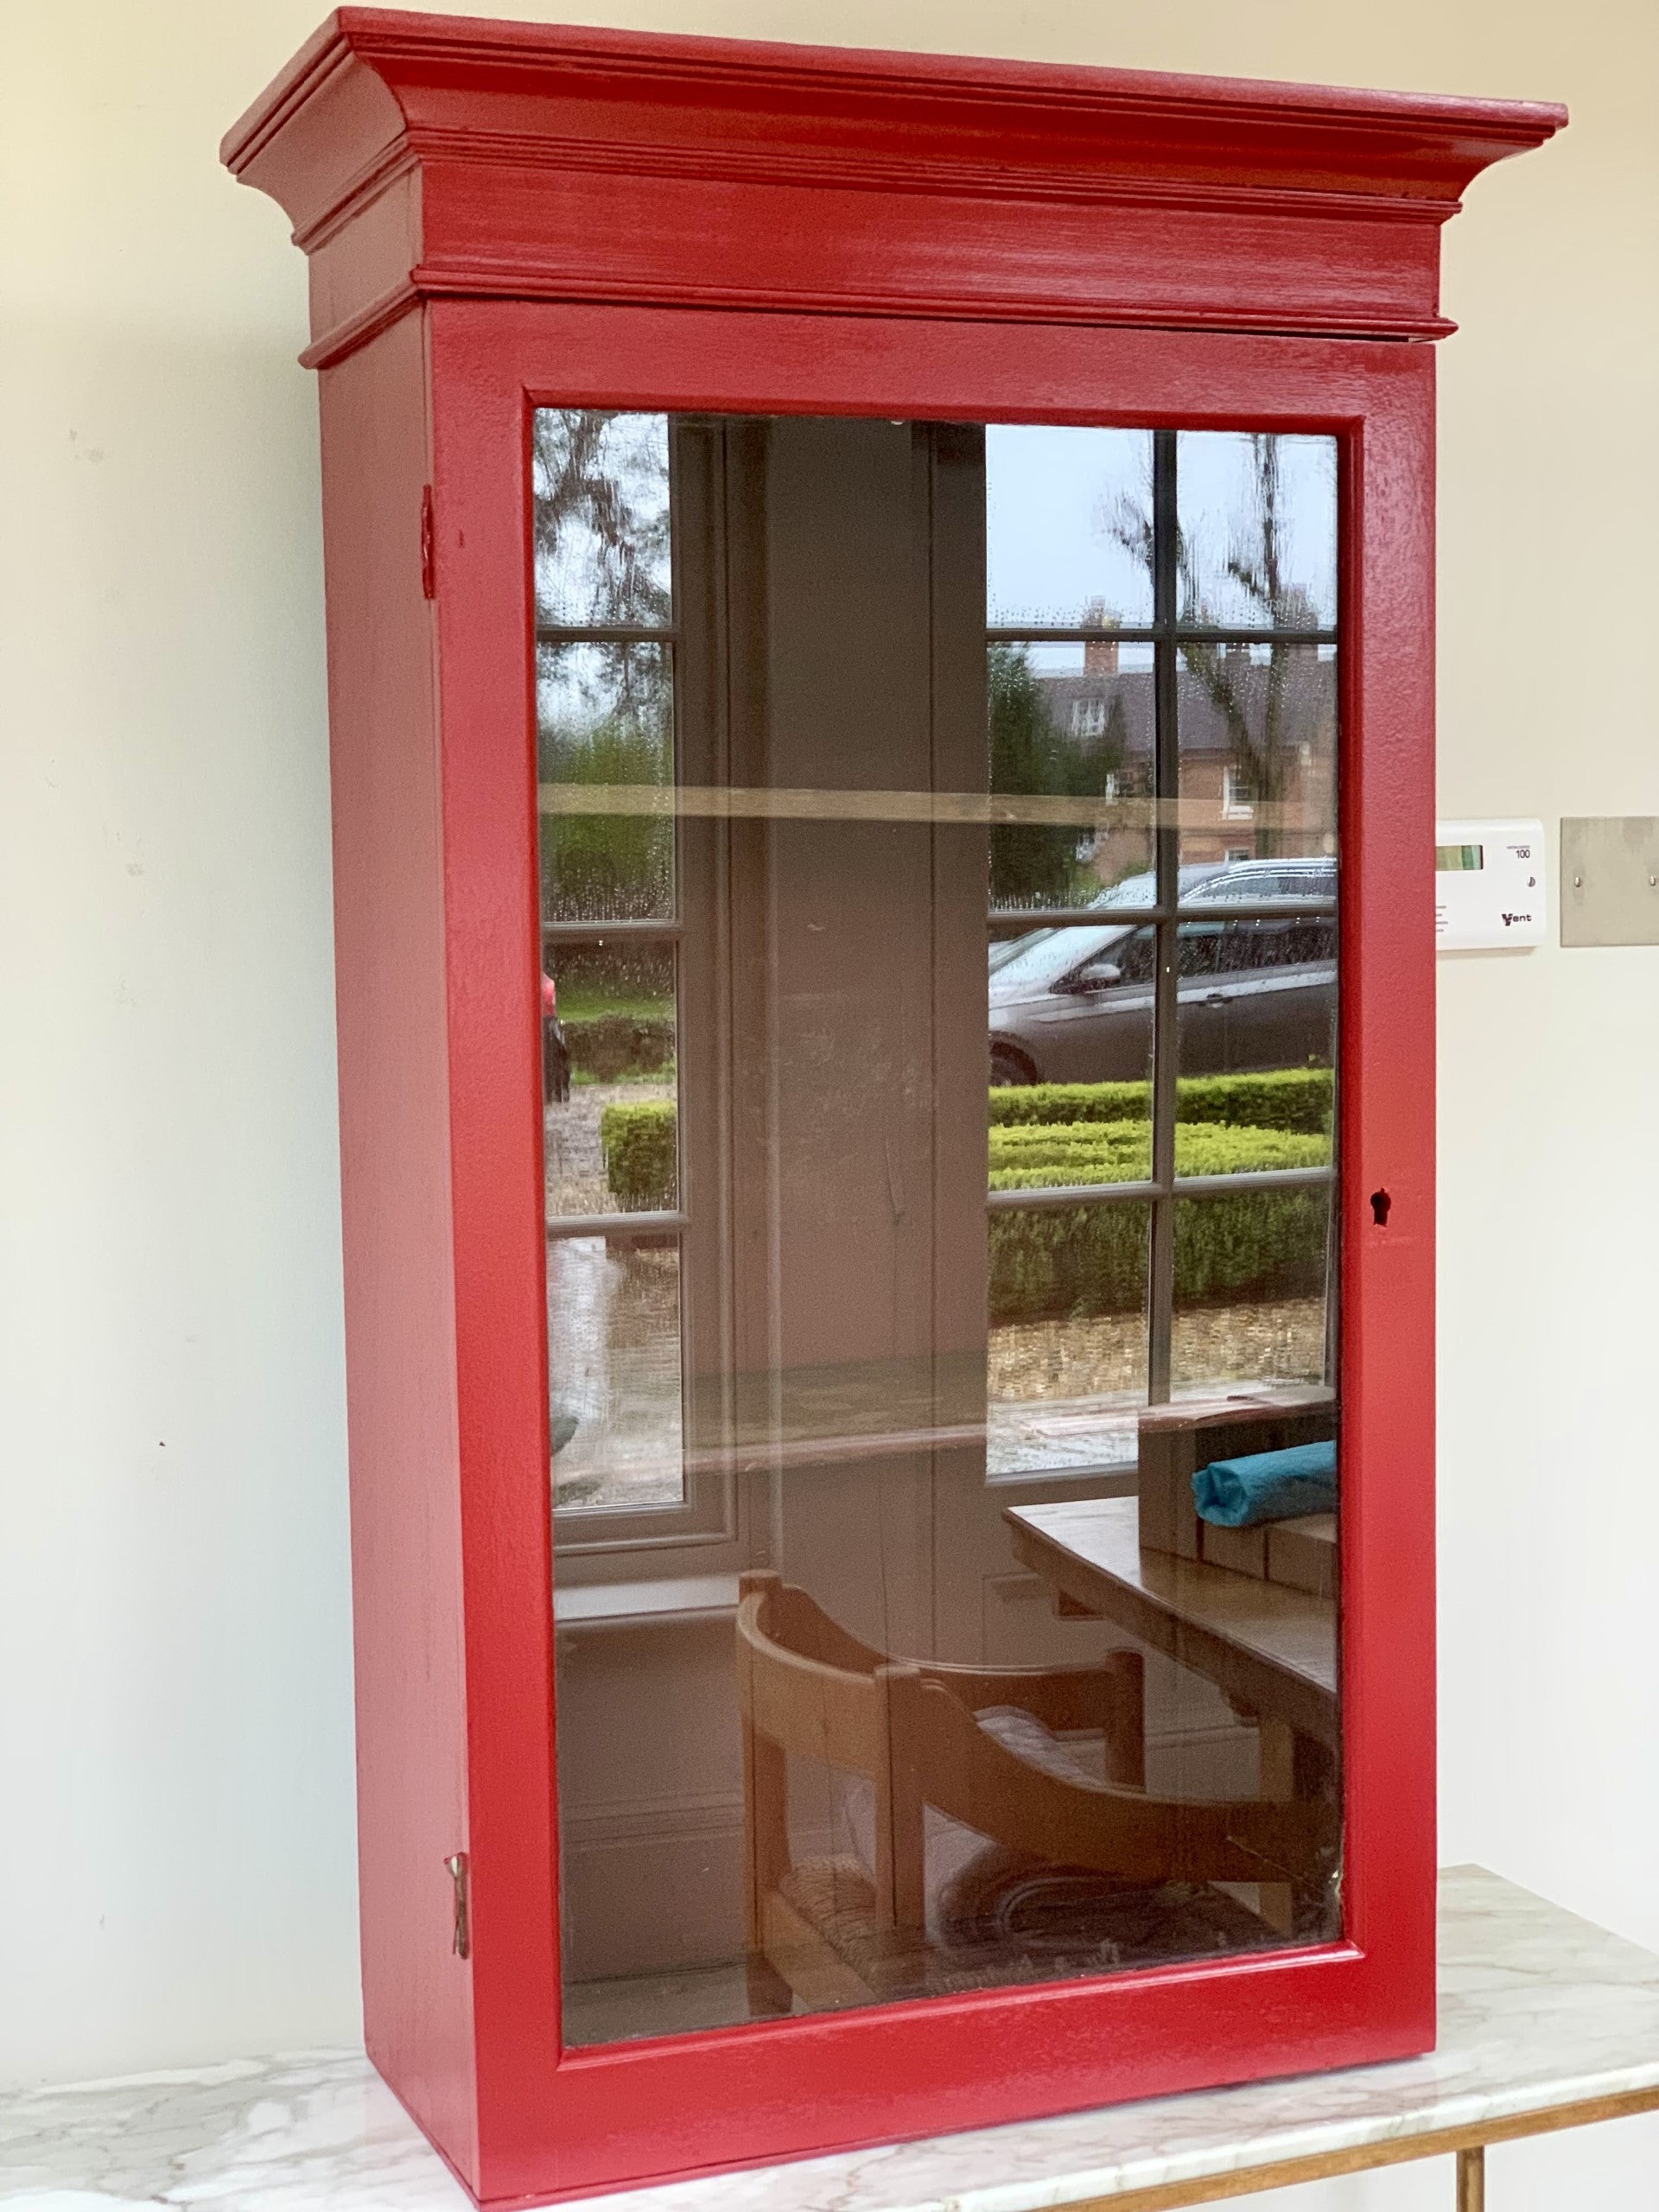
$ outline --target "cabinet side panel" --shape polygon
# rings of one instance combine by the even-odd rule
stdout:
[[[509,353],[479,360],[458,352],[448,334],[468,322],[464,306],[442,301],[428,308],[433,377],[434,576],[440,620],[456,1356],[466,1557],[467,1719],[480,2196],[511,2200],[558,2186],[547,2099],[558,2060],[559,1977],[553,1744],[553,1630],[538,927],[534,651],[529,589],[531,512],[527,406]]]
[[[375,2065],[466,2178],[476,2175],[471,1973],[453,1949],[454,1892],[446,1859],[467,1847],[460,1523],[440,785],[432,607],[423,594],[421,533],[429,436],[423,319],[411,315],[323,376],[321,385],[358,1748],[361,1936],[367,2046]]]

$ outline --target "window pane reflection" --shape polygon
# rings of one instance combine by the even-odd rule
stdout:
[[[1137,1459],[1137,1417],[1147,1399],[1147,1310],[1148,1209],[1128,1201],[1065,1210],[993,1211],[990,1220],[988,1471],[993,1478],[1027,1477],[1077,1468],[1132,1470]],[[994,1126],[992,1188],[1007,1187],[999,1173]]]
[[[990,425],[985,431],[985,453],[988,620],[993,628],[1142,627],[1153,620],[1153,594],[1148,531],[1153,441],[1147,431],[1037,425]]]
[[[1048,1169],[1059,1164],[1033,1154],[1070,1141],[1101,1155],[1103,1173],[1073,1176],[1072,1180],[1127,1179],[1150,1166],[1150,1092],[1156,951],[1154,931],[1122,922],[1039,930],[1013,944],[989,977],[991,1080],[998,1093],[992,1105],[992,1172],[1014,1172],[1024,1160]],[[1077,1125],[1071,1141],[1035,1131]],[[1122,1166],[1122,1175],[1104,1172],[1107,1159]]]
[[[1258,1190],[1177,1201],[1174,1244],[1176,1321],[1174,1371],[1178,1390],[1188,1392],[1224,1384],[1271,1381],[1324,1383],[1326,1370],[1325,1299],[1331,1228],[1329,1189],[1319,1186]],[[1203,1132],[1183,1133],[1192,1158]],[[1286,1154],[1296,1149],[1295,1139],[1280,1139]]]
[[[988,650],[991,791],[999,796],[1041,798],[1062,804],[1029,810],[1033,818],[991,827],[991,906],[1008,912],[1100,904],[1114,907],[1150,904],[1153,896],[1151,813],[1153,717],[1152,649],[1108,639],[1096,642],[992,641]]]
[[[1334,648],[1280,641],[1256,645],[1185,645],[1179,654],[1178,683],[1182,861],[1210,871],[1188,893],[1206,901],[1291,898],[1333,899],[1335,896],[1337,665]]]
[[[1182,563],[1179,612],[1183,624],[1198,626],[1294,630],[1331,628],[1337,620],[1337,523],[1336,441],[1329,437],[1261,434],[1185,433],[1178,439]]]
[[[550,946],[543,965],[543,1073],[548,1218],[673,1209],[677,1203],[677,1024],[674,955],[668,947],[626,942]]]
[[[682,1496],[682,1440],[679,1262],[672,1240],[639,1243],[599,1236],[551,1240],[548,1246],[550,1392],[554,1503],[560,1510],[599,1505],[626,1510],[677,1503]]]
[[[543,919],[604,921],[668,917],[674,904],[673,734],[672,664],[668,648],[650,645],[543,645],[538,651],[538,770],[541,779],[543,903]],[[606,791],[621,794],[626,812],[600,811]],[[659,792],[662,810],[652,810]]]
[[[626,626],[659,628],[671,620],[671,552],[667,419],[660,415],[614,414],[592,410],[543,410],[534,416],[533,447],[535,567],[538,623],[563,627]]]

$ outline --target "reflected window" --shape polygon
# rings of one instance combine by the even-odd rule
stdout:
[[[547,410],[535,416],[532,449],[542,943],[542,999],[550,1446],[555,1506],[574,1515],[676,1506],[684,1502],[679,1230],[676,835],[675,645],[667,417]]]
[[[997,495],[999,468],[1015,472],[1037,449],[1064,455],[1072,431],[988,433],[988,572],[1004,582],[991,610],[993,779],[997,777],[998,655],[1016,656],[1035,702],[1028,721],[1071,741],[1001,756],[1004,789],[1053,816],[1065,789],[1078,828],[994,830],[990,890],[990,1037],[994,1082],[1032,1093],[1027,1105],[993,1099],[993,1280],[1005,1289],[991,1313],[991,1472],[1007,1478],[1136,1468],[1139,1408],[1160,1403],[1208,1362],[1225,1382],[1278,1379],[1283,1362],[1248,1350],[1280,1325],[1255,1312],[1288,1277],[1242,1214],[1234,1280],[1177,1257],[1175,1191],[1182,1175],[1330,1173],[1336,1024],[1336,448],[1334,440],[1224,433],[1140,434],[1088,509],[1099,558],[1135,563],[1141,583],[1119,595],[1139,621],[1093,605],[1111,636],[1094,640],[1077,618],[1080,603],[1052,585],[1020,594],[1012,579],[1052,573],[1018,494]],[[1102,1126],[1137,1133],[1112,1151],[1116,1173],[1075,1176],[1095,1192],[1061,1227],[1051,1197],[1009,1182],[998,1117],[1015,1113],[1051,1125],[1046,1156],[1097,1157]],[[1122,1309],[1122,1272],[1071,1268],[1052,1256],[1063,1238],[1075,1254],[1107,1234],[1101,1212],[1116,1206],[1147,1228],[1147,1270],[1131,1313]],[[1058,1416],[1056,1378],[1091,1372],[1081,1352],[1112,1332],[1114,1389],[1068,1396]],[[1094,914],[1133,905],[1160,909],[1157,925],[1103,946]],[[1055,926],[1003,958],[1008,906],[1044,904]],[[1233,1300],[1240,1351],[1221,1351],[1231,1323],[1188,1315],[1190,1281],[1202,1279],[1202,1298]],[[1260,915],[1229,925],[1191,918],[1215,907]],[[1001,614],[1022,604],[1042,611],[1021,635]],[[1109,751],[1082,734],[1098,719],[1116,734]],[[1211,1348],[1195,1362],[1183,1348],[1200,1336]],[[1063,606],[1074,623],[1069,641],[1056,639]],[[1283,1078],[1270,1102],[1255,1077]],[[1287,1135],[1313,1149],[1284,1157]],[[1309,1249],[1325,1264],[1323,1230]]]

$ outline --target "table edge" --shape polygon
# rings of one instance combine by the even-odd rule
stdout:
[[[1369,2141],[1146,2187],[1054,2200],[1043,2212],[1176,2212],[1179,2209],[1463,2152],[1659,2110],[1659,2080],[1645,2088],[1617,2092],[1412,2134],[1390,2134]]]
[[[1333,1681],[1329,1686],[1303,1669],[1228,1633],[1224,1629],[1183,1612],[1166,1597],[1088,1562],[1023,1516],[1035,1509],[1008,1505],[1002,1516],[1012,1529],[1014,1556],[1027,1570],[1058,1589],[1065,1586],[1058,1575],[1046,1573],[1031,1555],[1028,1547],[1046,1548],[1065,1572],[1070,1560],[1080,1572],[1107,1581],[1121,1594],[1121,1604],[1105,1617],[1174,1657],[1170,1637],[1185,1637],[1217,1644],[1248,1670],[1261,1670],[1291,1688],[1298,1709],[1294,1726],[1333,1749],[1340,1749],[1342,1724],[1340,1707],[1341,1630],[1335,1602],[1287,1590],[1288,1597],[1309,1596],[1309,1604],[1329,1606],[1333,1638]],[[1083,1604],[1075,1589],[1068,1593]]]

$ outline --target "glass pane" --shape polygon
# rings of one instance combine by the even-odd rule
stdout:
[[[1178,442],[1178,496],[1181,538],[1179,609],[1181,622],[1199,626],[1302,630],[1335,627],[1337,615],[1337,541],[1336,440],[1332,437],[1205,432],[1180,434]]]
[[[991,827],[990,897],[997,914],[1084,905],[1137,906],[1154,900],[1151,812],[1154,708],[1152,648],[1108,642],[991,644],[988,649],[988,711],[992,793],[1040,802]]]
[[[1152,438],[1147,431],[1046,425],[990,426],[985,431],[988,605],[990,626],[1027,629],[1147,626],[1154,618],[1150,547]]]
[[[1201,903],[1332,900],[1336,896],[1338,671],[1335,648],[1286,642],[1269,645],[1186,645],[1177,664],[1182,898]]]
[[[1186,1415],[1147,1401],[1175,1325],[1228,1303],[1307,1300],[1306,1255],[1239,1217],[1193,1275],[1183,1228],[1178,1312],[1150,1313],[1150,1203],[1153,1127],[1176,1087],[1152,1062],[1160,939],[1148,919],[1156,711],[1150,652],[1109,626],[1147,612],[1147,437],[857,421],[696,417],[673,424],[680,830],[646,861],[574,835],[596,821],[650,834],[671,776],[667,649],[543,664],[549,915],[588,918],[547,940],[569,1079],[548,1104],[561,1835],[565,2037],[587,2045],[1265,1949],[1335,1929],[1335,1604],[1327,1592],[1306,1642],[1333,1655],[1315,1705],[1272,1656],[1205,1658],[1224,1637],[1147,1633],[1147,1589],[1169,1587],[1150,1470]],[[1202,1173],[1246,1125],[1300,1161],[1321,1133],[1213,1113],[1176,1130],[1177,1166]],[[1188,980],[1212,986],[1235,911],[1186,918]],[[1199,1560],[1191,1458],[1165,1500],[1185,1498],[1187,1555],[1223,1580],[1217,1618],[1249,1614],[1229,1567]],[[993,617],[1020,608],[1090,634],[993,641],[987,693],[987,562]],[[607,934],[608,915],[666,912],[673,882],[676,953]],[[588,762],[645,727],[645,765]],[[638,1217],[672,1201],[684,1224],[664,1243]],[[658,1501],[654,1525],[590,1510]]]
[[[543,409],[534,417],[533,454],[535,568],[538,624],[578,627],[619,625],[659,627],[671,621],[668,427],[664,416]]]
[[[1271,1395],[1285,1384],[1321,1392],[1334,1372],[1334,1316],[1326,1312],[1333,1236],[1328,1185],[1178,1200],[1175,1211],[1175,1319],[1171,1347],[1174,1395],[1182,1398],[1256,1385]],[[1183,1132],[1188,1141],[1207,1134]]]
[[[679,1252],[674,1239],[641,1243],[600,1236],[550,1239],[548,1245],[550,1404],[554,1503],[557,1510],[626,1510],[678,1503],[682,1497],[682,1409]]]
[[[1262,1795],[1327,1808],[1333,1825],[1300,1879],[1260,1891],[1258,1908],[1307,1941],[1329,1940],[1339,1931],[1340,1912],[1330,1880],[1340,1783],[1338,1669],[1339,1453],[1334,1256],[1328,1186],[1177,1200],[1173,1213],[1175,1299],[1171,1343],[1173,1402],[1149,1412],[1142,1427],[1140,1478],[1141,1538],[1188,1552],[1186,1606],[1198,1618],[1211,1607],[1232,1637],[1295,1645],[1298,1672],[1322,1693],[1313,1732],[1303,1713],[1294,1726],[1275,1705],[1274,1673],[1261,1676],[1268,1697],[1239,1700],[1241,1716],[1254,1723],[1257,1786]],[[1205,1135],[1195,1129],[1182,1131],[1178,1147]]]
[[[673,727],[672,661],[669,649],[654,645],[569,645],[538,648],[537,683],[543,918],[594,922],[670,917],[674,909]]]
[[[988,1471],[993,1479],[1071,1471],[1133,1471],[1137,1459],[1137,1418],[1147,1398],[1147,1310],[1148,1209],[1143,1203],[1126,1202],[1059,1211],[1021,1209],[994,1211],[990,1217]],[[1069,1180],[1107,1179],[1099,1162],[1071,1156],[1065,1164]],[[992,1188],[1038,1180],[997,1169],[999,1128],[993,1120]]]
[[[1336,918],[1292,915],[1183,923],[1180,929],[1177,1166],[1180,1174],[1232,1173],[1330,1164],[1332,1154],[1338,987],[1338,944]]]
[[[545,1180],[548,1219],[675,1208],[677,1205],[677,1020],[674,954],[667,946],[600,941],[591,945],[550,945],[543,960],[543,1014]]]
[[[1065,1183],[1137,1179],[1151,1173],[1150,1085],[1156,962],[1156,934],[1150,925],[1117,923],[1038,929],[1015,943],[989,977],[992,1188],[1049,1187]]]

